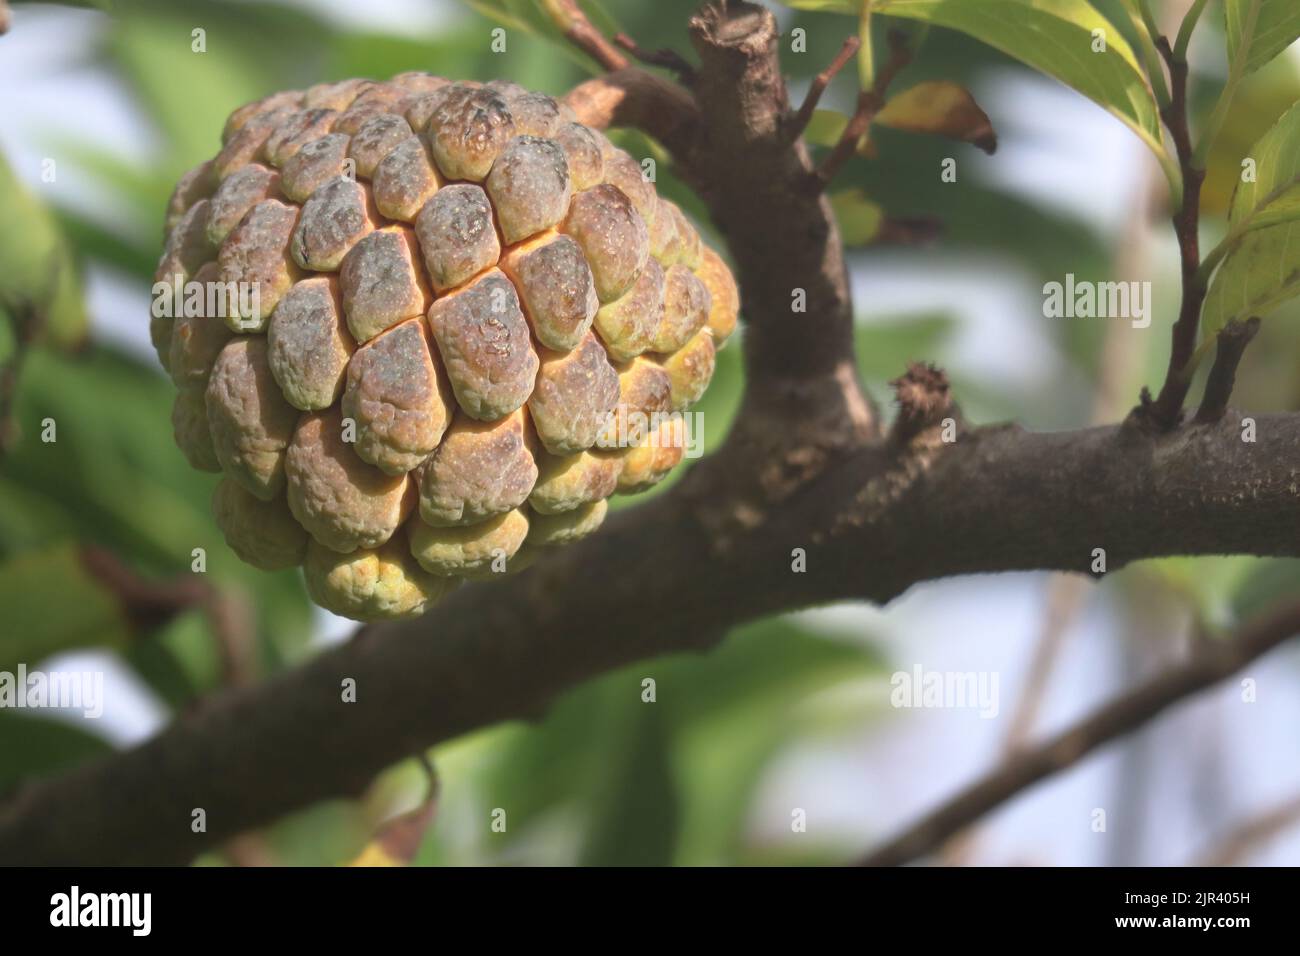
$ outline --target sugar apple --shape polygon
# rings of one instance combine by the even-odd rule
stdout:
[[[238,557],[264,570],[302,565],[312,599],[333,612],[360,620],[418,615],[464,580],[519,569],[600,526],[613,493],[640,491],[658,482],[683,458],[684,410],[700,398],[714,370],[715,353],[735,327],[739,303],[732,274],[675,205],[659,197],[636,161],[551,98],[505,82],[454,82],[424,73],[405,73],[387,82],[351,80],[272,95],[234,111],[225,125],[220,153],[182,177],[167,208],[165,247],[155,278],[151,340],[177,388],[172,420],[177,443],[194,468],[223,473],[213,498],[214,517]]]

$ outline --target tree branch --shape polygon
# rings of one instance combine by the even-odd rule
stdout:
[[[1194,354],[1202,307],[1208,287],[1200,273],[1199,227],[1200,215],[1200,193],[1207,171],[1197,167],[1188,119],[1188,64],[1185,58],[1174,53],[1164,36],[1156,40],[1157,48],[1166,61],[1170,74],[1171,102],[1160,114],[1173,140],[1183,179],[1183,196],[1172,221],[1179,245],[1182,293],[1179,315],[1173,327],[1171,349],[1165,380],[1158,397],[1150,405],[1145,392],[1141,408],[1144,418],[1163,430],[1178,426],[1194,369],[1190,365]]]
[[[611,518],[604,532],[560,551],[517,577],[465,587],[421,619],[373,626],[364,639],[329,650],[303,667],[202,703],[148,743],[52,779],[35,782],[0,812],[0,862],[179,863],[251,827],[323,799],[358,795],[379,770],[423,748],[499,721],[539,716],[555,696],[591,677],[640,659],[712,646],[730,626],[779,611],[849,598],[887,601],[921,581],[952,574],[1034,568],[1088,571],[1094,546],[1105,547],[1110,571],[1143,557],[1209,553],[1300,554],[1294,531],[1294,462],[1300,459],[1300,415],[1260,415],[1256,427],[1268,450],[1241,441],[1233,425],[1191,426],[1160,437],[1117,426],[1043,435],[1008,427],[975,429],[953,444],[894,452],[879,445],[861,449],[775,506],[757,511],[735,494],[737,474],[771,465],[749,457],[744,447],[700,461],[671,492]],[[208,832],[194,835],[188,824],[194,806],[207,809]],[[808,552],[808,573],[791,573],[790,554],[796,546]],[[342,679],[356,680],[357,702],[341,702]]]
[[[695,74],[694,68],[682,55],[671,49],[666,48],[653,51],[643,50],[632,37],[624,33],[617,33],[614,38],[614,43],[638,61],[647,65],[662,67],[674,73],[680,81],[689,86],[693,84]]]
[[[870,866],[899,865],[923,856],[940,846],[948,837],[1040,781],[1073,766],[1098,747],[1141,726],[1173,704],[1228,677],[1300,631],[1300,604],[1289,604],[1244,626],[1233,639],[1202,645],[1189,660],[1120,697],[1042,745],[1013,758],[942,805],[906,831],[870,853],[860,862]]]
[[[816,172],[815,181],[819,189],[825,188],[833,179],[843,165],[856,150],[858,143],[867,131],[876,115],[885,105],[888,88],[897,74],[910,62],[911,56],[905,36],[901,31],[890,31],[889,37],[891,56],[884,66],[878,73],[870,90],[862,90],[859,94],[855,111],[846,125],[838,141]]]
[[[252,611],[245,600],[211,585],[201,577],[190,575],[164,581],[152,580],[141,576],[110,552],[95,545],[81,548],[81,562],[86,569],[117,598],[127,619],[138,631],[145,633],[155,630],[177,615],[192,609],[199,609],[204,613],[217,646],[225,687],[251,683],[256,677],[255,627]]]
[[[1272,839],[1300,823],[1300,795],[1296,795],[1256,816],[1249,818],[1235,827],[1196,861],[1197,866],[1230,866],[1237,865],[1252,852],[1258,849]]]
[[[628,66],[628,58],[592,25],[575,0],[542,0],[543,7],[569,41],[592,57],[606,70],[619,70]]]
[[[838,54],[828,66],[814,78],[798,111],[790,117],[789,128],[789,135],[793,138],[802,134],[811,120],[822,95],[837,74],[857,52],[861,42],[857,36],[849,36],[845,40]]]
[[[1218,334],[1216,345],[1216,358],[1209,374],[1201,404],[1195,417],[1196,422],[1202,424],[1217,422],[1225,414],[1235,383],[1236,371],[1245,350],[1259,330],[1261,320],[1257,317],[1252,317],[1245,322],[1233,319]]]

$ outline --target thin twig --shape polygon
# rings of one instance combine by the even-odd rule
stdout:
[[[255,677],[255,623],[251,608],[245,600],[212,585],[198,576],[180,576],[164,581],[152,580],[141,576],[109,550],[88,544],[81,549],[81,561],[86,570],[117,597],[129,622],[134,629],[147,632],[162,626],[181,613],[195,609],[201,610],[208,620],[221,660],[224,686],[240,686],[250,684]]]
[[[575,0],[542,0],[545,10],[567,39],[594,59],[607,71],[621,70],[629,65],[629,59],[592,24]]]
[[[1261,320],[1257,317],[1251,317],[1246,321],[1232,320],[1218,333],[1215,360],[1208,377],[1202,401],[1194,419],[1197,424],[1212,424],[1221,420],[1225,413],[1234,388],[1237,369],[1244,352],[1259,330]]]
[[[1188,65],[1185,59],[1175,54],[1166,38],[1162,36],[1156,40],[1157,48],[1167,63],[1170,75],[1171,103],[1160,113],[1172,137],[1183,179],[1183,193],[1180,206],[1172,219],[1179,246],[1182,289],[1180,312],[1173,328],[1171,353],[1164,383],[1158,396],[1152,404],[1144,394],[1142,409],[1145,417],[1164,430],[1172,429],[1180,422],[1183,403],[1191,384],[1191,360],[1194,354],[1201,311],[1207,289],[1200,273],[1199,228],[1201,188],[1206,174],[1204,169],[1196,166],[1188,118]]]
[[[1300,794],[1244,821],[1232,829],[1216,844],[1198,858],[1196,866],[1233,866],[1271,839],[1300,823]]]
[[[910,62],[911,54],[904,34],[900,31],[891,31],[889,35],[890,57],[882,69],[878,73],[871,89],[859,92],[856,108],[836,145],[815,172],[814,181],[819,191],[824,189],[833,179],[843,165],[856,150],[858,142],[866,132],[875,116],[884,106],[888,89],[896,75]]]
[[[823,94],[833,79],[857,52],[862,43],[857,36],[849,36],[845,40],[838,54],[826,68],[815,77],[797,113],[792,114],[789,123],[788,134],[792,140],[801,135],[807,127]]]
[[[1205,646],[1183,663],[1110,702],[1080,722],[1041,745],[1011,759],[863,858],[862,865],[880,866],[900,865],[932,852],[954,834],[1042,780],[1072,766],[1100,746],[1142,726],[1166,708],[1227,677],[1300,631],[1300,603],[1286,605],[1245,625],[1234,638]]]
[[[635,59],[643,64],[665,68],[674,73],[682,83],[688,86],[694,84],[695,72],[694,67],[680,54],[668,47],[653,51],[643,50],[632,37],[624,33],[619,33],[614,36],[614,43],[627,52]]]

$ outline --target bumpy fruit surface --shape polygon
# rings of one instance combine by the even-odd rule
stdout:
[[[354,79],[270,96],[236,110],[226,122],[219,155],[184,176],[170,199],[150,330],[161,362],[178,386],[172,419],[177,443],[194,467],[223,474],[213,498],[217,524],[239,558],[267,570],[302,564],[312,599],[333,612],[361,620],[418,615],[464,580],[521,569],[600,526],[610,494],[640,491],[663,479],[682,458],[683,413],[708,386],[718,349],[735,327],[739,302],[732,274],[676,206],[658,197],[635,160],[554,100],[508,83],[461,83],[410,72],[385,83]]]

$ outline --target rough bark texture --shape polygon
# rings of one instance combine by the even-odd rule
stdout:
[[[31,785],[0,809],[0,861],[51,863],[182,862],[250,828],[322,799],[358,794],[383,767],[433,744],[496,721],[538,715],[563,690],[621,664],[674,651],[707,648],[735,624],[773,612],[841,599],[888,601],[916,583],[948,575],[1022,569],[1090,570],[1094,548],[1105,548],[1108,571],[1145,557],[1208,553],[1298,554],[1295,515],[1300,466],[1300,416],[1258,416],[1258,442],[1242,442],[1238,414],[1156,435],[1133,425],[1036,435],[1011,426],[968,430],[946,444],[937,424],[889,441],[859,383],[851,347],[852,311],[839,235],[803,142],[789,137],[790,110],[779,68],[776,20],[760,7],[736,3],[704,9],[690,24],[700,62],[689,91],[636,69],[622,69],[575,89],[569,101],[588,122],[635,124],[663,141],[707,203],[733,255],[742,295],[748,388],[738,423],[719,453],[696,464],[670,493],[612,518],[601,532],[517,577],[465,588],[419,620],[367,628],[357,639],[262,684],[218,695],[140,747]],[[207,832],[191,833],[191,811],[201,806],[207,813]],[[807,573],[791,573],[793,548],[807,551]],[[357,703],[341,702],[343,679],[356,680]],[[807,312],[790,310],[795,289],[806,292]]]

